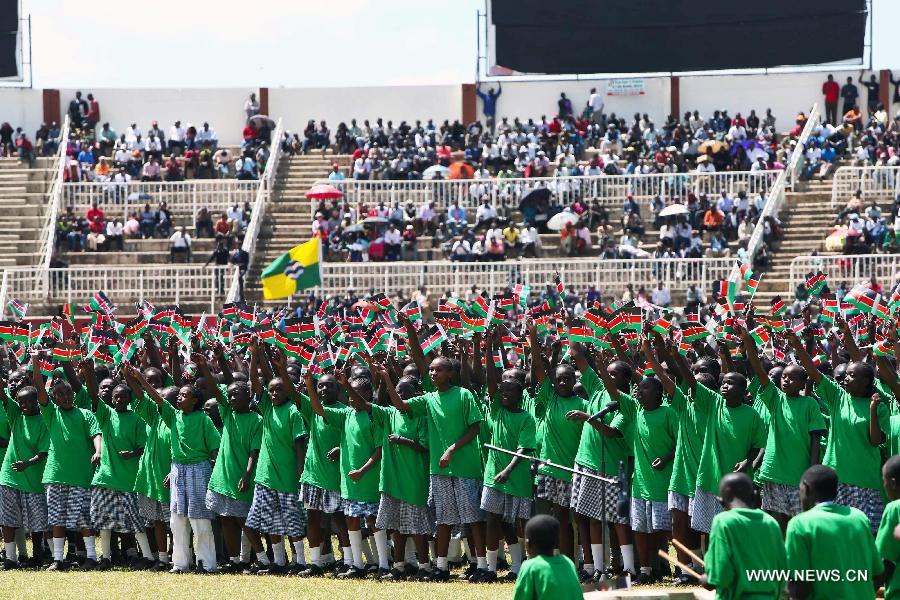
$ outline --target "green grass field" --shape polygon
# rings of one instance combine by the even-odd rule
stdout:
[[[79,572],[53,573],[29,571],[0,572],[0,586],[6,598],[47,600],[51,599],[82,600],[100,598],[107,600],[189,598],[193,600],[215,599],[220,600],[267,600],[275,598],[298,598],[314,600],[363,600],[389,598],[395,600],[426,598],[436,600],[480,600],[509,599],[513,597],[513,584],[478,585],[463,583],[424,584],[420,583],[379,583],[371,580],[346,582],[328,578],[303,579],[296,577],[233,575],[204,576],[122,571],[115,570],[104,572]]]

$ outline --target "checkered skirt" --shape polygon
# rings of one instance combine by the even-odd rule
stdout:
[[[668,493],[668,510],[678,510],[689,515],[692,513],[693,508],[693,498],[677,492],[669,490]]]
[[[137,499],[139,514],[145,521],[151,524],[156,521],[160,521],[166,523],[170,521],[171,515],[169,503],[162,503],[143,495],[138,494]]]
[[[535,490],[535,496],[560,506],[569,507],[571,503],[572,491],[572,482],[568,481],[564,481],[547,475],[539,474],[537,477],[537,484]]]
[[[691,528],[696,531],[704,533],[710,533],[712,521],[715,516],[724,510],[717,497],[699,487],[697,487],[695,493],[693,500],[693,509],[690,514],[691,518]]]
[[[648,533],[671,530],[671,514],[669,510],[667,502],[656,502],[632,497],[631,504],[631,527],[634,532]]]
[[[208,489],[206,497],[206,507],[218,516],[246,518],[249,511],[250,505],[248,502],[237,500]]]
[[[883,514],[884,506],[882,498],[879,490],[859,487],[841,483],[838,488],[836,503],[856,508],[864,513],[868,518],[873,531],[877,531]]]
[[[253,497],[245,524],[249,528],[272,535],[304,536],[306,527],[306,511],[300,506],[298,493],[279,492],[260,484],[256,484]]]
[[[40,531],[44,531],[47,527],[48,520],[47,509],[47,499],[45,493],[31,493],[7,486],[0,486],[0,523],[3,527],[22,528],[28,533]]]
[[[90,509],[93,528],[99,530],[105,529],[120,533],[134,533],[144,531],[138,507],[136,495],[134,492],[124,492],[96,486],[91,489],[91,500]]]
[[[417,506],[394,498],[382,492],[378,508],[375,526],[379,529],[390,529],[405,535],[430,535],[435,531],[434,520],[427,506]]]
[[[480,506],[481,510],[492,514],[501,515],[503,521],[509,523],[514,524],[518,518],[526,520],[531,516],[533,502],[531,498],[510,495],[494,488],[485,486],[483,488]]]
[[[379,507],[379,503],[375,502],[368,502],[347,500],[343,500],[341,509],[345,516],[355,518],[359,518],[363,519],[372,516],[377,516]]]
[[[605,482],[582,474],[601,476],[600,472],[576,464],[574,468],[576,470],[571,483],[571,492],[569,505],[576,513],[598,521],[604,520],[604,515],[608,522],[620,524],[629,524],[628,516],[622,516],[618,514],[617,506],[621,487],[617,480],[613,483]]]
[[[761,496],[761,505],[762,509],[768,512],[775,512],[790,516],[795,516],[801,512],[801,508],[799,490],[799,486],[792,486],[764,481]]]
[[[482,484],[480,480],[434,474],[430,475],[429,498],[428,505],[434,507],[437,524],[454,525],[459,525],[478,522],[484,520],[480,507]]]
[[[55,526],[73,530],[88,529],[92,527],[91,516],[91,489],[53,483],[45,485],[47,504],[47,525],[51,527]]]
[[[342,506],[343,500],[338,491],[329,490],[310,484],[302,483],[300,487],[300,493],[303,504],[307,510],[317,510],[328,514],[340,511]]]
[[[170,506],[171,513],[197,519],[212,519],[216,516],[206,506],[206,494],[212,470],[212,464],[208,461],[186,465],[173,462],[170,474],[170,489],[171,493]]]

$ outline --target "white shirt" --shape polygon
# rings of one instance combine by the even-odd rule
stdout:
[[[123,236],[123,225],[112,221],[108,221],[106,225],[106,236]]]
[[[173,248],[189,248],[191,243],[191,239],[189,234],[184,233],[177,231],[170,237]]]
[[[170,141],[176,142],[180,142],[184,141],[185,131],[183,127],[177,127],[173,125],[173,126],[169,128],[168,136]]]
[[[701,173],[712,173],[716,172],[715,167],[711,161],[709,161],[702,163],[698,164],[696,172]]]
[[[665,306],[671,303],[671,295],[667,287],[663,287],[663,289],[654,288],[651,295],[651,300],[653,304],[660,306]]]
[[[533,243],[537,245],[539,241],[539,236],[538,236],[536,228],[532,227],[526,227],[521,230],[520,235],[520,241],[524,244]]]
[[[371,169],[371,161],[367,158],[360,157],[354,161],[354,173],[364,174],[368,173]]]
[[[384,236],[385,244],[390,245],[397,245],[401,243],[401,234],[398,230],[394,230],[390,229],[386,231]]]
[[[471,253],[471,246],[467,240],[457,240],[453,245],[451,252],[453,255],[462,256],[467,255]]]
[[[493,219],[497,218],[497,212],[495,208],[491,205],[485,205],[481,204],[478,208],[476,212],[476,222]]]
[[[198,130],[196,138],[200,141],[216,141],[217,137],[214,130],[211,128],[208,130],[201,129]]]
[[[592,109],[596,113],[601,113],[603,109],[604,105],[602,96],[598,93],[594,93],[589,96],[588,103]]]

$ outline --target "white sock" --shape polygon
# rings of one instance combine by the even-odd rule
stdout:
[[[232,556],[230,557],[229,558],[229,562],[232,564],[239,564],[240,560],[239,556]]]
[[[309,561],[311,565],[322,566],[321,553],[320,547],[310,547],[309,552]]]
[[[448,571],[448,559],[445,555],[445,557],[437,557],[436,562],[436,566],[438,570],[443,571]]]
[[[409,564],[413,564],[417,563],[415,552],[415,545],[412,536],[407,537],[406,545],[404,551],[404,562]]]
[[[85,548],[86,558],[95,560],[97,559],[95,543],[95,538],[92,536],[83,537]]]
[[[522,563],[522,546],[519,542],[514,544],[510,544],[508,547],[511,559],[511,571],[514,573],[518,573]]]
[[[486,557],[476,557],[476,568],[480,570],[487,570],[487,561]]]
[[[259,552],[255,554],[258,562],[263,565],[269,565],[270,563],[269,559],[266,553],[264,552]]]
[[[62,561],[64,558],[64,547],[66,539],[65,537],[58,538],[54,536],[53,541],[53,561]]]
[[[168,553],[163,551],[159,551],[158,554],[158,559],[161,563],[168,564],[170,561],[169,555]]]
[[[365,564],[373,564],[375,561],[375,557],[376,553],[372,546],[372,537],[370,536],[363,539],[362,542],[362,548],[363,554],[365,558]]]
[[[436,546],[434,541],[428,541],[429,556],[433,558],[437,556],[436,550]]]
[[[453,558],[454,562],[462,557],[462,549],[460,540],[457,538],[451,538],[449,544],[447,557],[448,561]]]
[[[252,546],[246,534],[242,532],[241,537],[240,562],[249,562],[252,555]]]
[[[353,566],[353,556],[352,545],[347,547],[342,547],[342,556],[344,564],[347,565]]]
[[[17,528],[15,535],[15,542],[17,546],[19,556],[25,557],[28,555],[27,546],[27,535],[24,528]],[[37,554],[37,552],[33,552],[33,554]]]
[[[296,564],[305,566],[306,565],[304,544],[304,540],[302,539],[296,542],[291,542],[294,550],[294,561]]]
[[[629,544],[620,546],[623,563],[623,570],[629,571],[633,573],[637,572],[635,568],[634,557],[634,548],[633,544]]]
[[[496,572],[497,568],[498,550],[493,551],[489,550],[486,550],[486,564],[487,570],[492,572]]]
[[[111,539],[112,531],[108,529],[100,529],[101,554],[102,558],[111,558]]]
[[[14,562],[18,560],[18,550],[17,546],[15,542],[5,542],[4,546],[6,553],[6,560]]]
[[[283,539],[277,542],[272,544],[272,548],[274,560],[275,564],[279,566],[286,566],[287,560]]]
[[[378,559],[379,569],[389,569],[389,551],[387,534],[387,530],[381,530],[374,533],[373,536],[377,551]]]
[[[605,558],[604,552],[604,548],[603,544],[591,544],[591,549],[593,557],[593,564],[594,570],[598,571],[602,571],[603,567],[604,558]]]
[[[640,569],[641,574],[650,574],[652,573],[652,569],[651,567],[647,567],[641,566]]]
[[[364,567],[362,554],[363,550],[362,532],[358,530],[356,531],[348,531],[353,560],[353,566],[359,569]]]
[[[475,557],[471,555],[469,546],[467,538],[460,538],[460,541],[459,541],[462,553],[463,553],[467,561],[470,563],[474,562]]]

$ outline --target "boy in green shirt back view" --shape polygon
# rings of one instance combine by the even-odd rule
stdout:
[[[794,579],[787,586],[792,598],[807,598],[811,600],[870,600],[874,598],[884,566],[877,550],[868,519],[862,511],[836,503],[839,483],[837,473],[825,465],[813,465],[803,474],[800,485],[801,503],[805,512],[794,517],[788,524],[786,540],[787,566],[792,574],[808,571],[835,573],[836,577],[818,578],[813,581]]]
[[[722,600],[736,600],[746,598],[779,600],[784,583],[776,579],[767,580],[760,578],[750,580],[747,573],[751,571],[766,571],[785,570],[787,562],[780,526],[773,518],[760,509],[752,508],[755,504],[753,483],[745,473],[728,473],[721,479],[719,495],[727,510],[714,516],[705,557],[706,570],[703,585],[716,588],[716,598]]]
[[[550,515],[537,515],[528,521],[525,528],[526,547],[529,557],[523,564],[516,582],[513,600],[545,600],[549,598],[570,599],[581,598],[583,594],[574,563],[564,554],[555,554],[560,534],[560,522]]]

